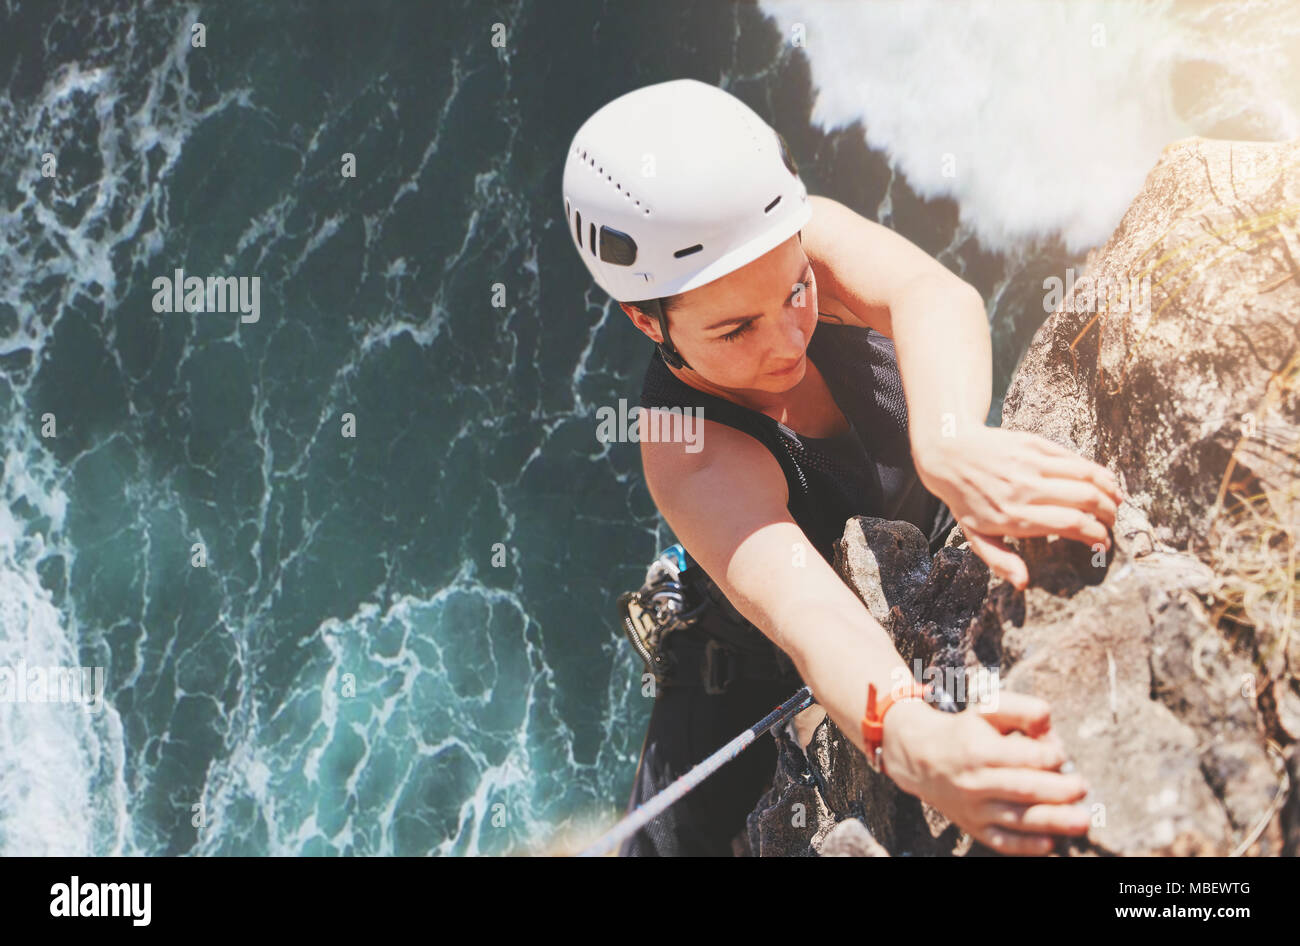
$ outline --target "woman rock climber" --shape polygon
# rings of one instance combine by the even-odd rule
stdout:
[[[1029,582],[1026,565],[1003,539],[1053,534],[1107,549],[1121,492],[1110,471],[1038,436],[984,426],[991,400],[991,343],[985,308],[978,292],[909,241],[831,199],[808,195],[783,139],[742,102],[722,90],[688,78],[628,92],[599,109],[578,129],[567,156],[562,189],[569,232],[586,267],[641,332],[656,344],[643,384],[641,422],[652,423],[655,408],[703,408],[703,450],[643,436],[640,448],[646,482],[659,511],[696,564],[753,630],[754,640],[701,641],[679,632],[681,679],[658,689],[630,804],[635,807],[774,707],[804,680],[841,731],[903,790],[922,798],[982,843],[1006,854],[1046,854],[1056,836],[1084,834],[1088,824],[1083,779],[1060,771],[1065,759],[1046,701],[1014,692],[956,714],[939,712],[921,693],[890,691],[900,672],[912,677],[885,630],[830,567],[831,545],[854,514],[911,521],[938,550],[955,519],[976,555],[1019,590]],[[730,854],[748,813],[771,780],[776,748],[765,739],[652,822],[622,847],[622,855]],[[869,684],[881,698],[865,731]],[[727,654],[726,674],[717,671],[717,654]]]

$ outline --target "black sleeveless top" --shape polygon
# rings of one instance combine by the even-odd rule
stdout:
[[[805,438],[769,416],[688,386],[670,372],[656,347],[644,377],[640,401],[642,408],[702,407],[704,418],[741,430],[763,443],[781,465],[789,488],[789,513],[828,563],[832,562],[834,542],[842,536],[846,520],[858,515],[909,521],[928,537],[932,554],[942,547],[954,522],[946,506],[920,483],[911,456],[905,398],[892,340],[870,328],[818,321],[806,352],[823,376],[836,403],[852,428],[835,438]]]

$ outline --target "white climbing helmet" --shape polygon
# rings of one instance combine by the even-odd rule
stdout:
[[[563,174],[563,196],[569,234],[596,283],[618,302],[634,302],[671,296],[701,286],[744,266],[798,233],[812,216],[807,191],[782,137],[743,102],[725,91],[694,79],[679,79],[642,87],[608,102],[585,121],[572,139]]]

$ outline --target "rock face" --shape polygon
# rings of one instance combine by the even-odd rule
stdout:
[[[891,635],[903,659],[951,684],[994,672],[1003,689],[1043,697],[1071,761],[1089,782],[1093,824],[1086,839],[1060,840],[1058,854],[1300,854],[1300,807],[1292,787],[1300,772],[1300,586],[1300,142],[1278,144],[1187,139],[1168,147],[1107,245],[1089,255],[1086,275],[1067,290],[1032,342],[1005,398],[1003,427],[1039,434],[1115,471],[1130,498],[1119,510],[1111,555],[1052,537],[1015,541],[1030,570],[1030,587],[1022,594],[992,576],[955,528],[946,547],[930,560],[923,535],[910,524],[863,517],[849,521],[836,552],[836,569]],[[816,706],[800,721],[811,740],[785,730],[774,784],[749,817],[749,845],[754,855],[991,855],[936,812],[877,774]]]

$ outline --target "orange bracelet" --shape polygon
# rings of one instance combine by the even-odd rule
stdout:
[[[881,772],[886,775],[883,760],[883,726],[884,716],[890,708],[898,703],[914,699],[929,700],[931,687],[914,681],[909,688],[902,690],[896,688],[885,696],[881,702],[877,711],[875,683],[869,683],[867,705],[861,724],[862,737],[867,749],[869,759],[873,756]]]

